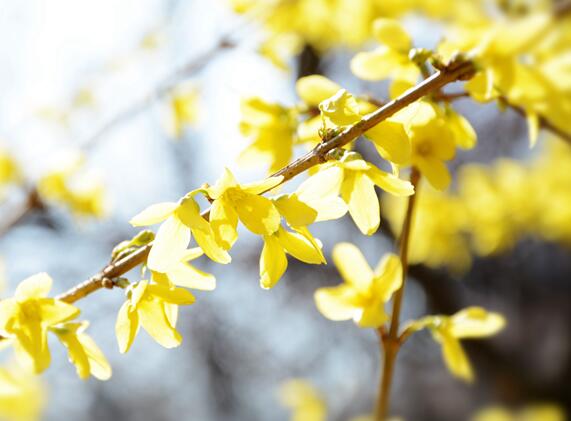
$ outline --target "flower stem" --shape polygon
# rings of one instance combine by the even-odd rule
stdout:
[[[421,174],[414,166],[409,179],[415,188],[415,194],[409,197],[405,218],[403,222],[403,226],[398,243],[399,253],[402,264],[402,286],[396,291],[393,304],[393,308],[390,326],[388,334],[381,337],[381,345],[383,349],[383,366],[381,376],[379,392],[375,412],[375,420],[380,421],[386,421],[389,408],[390,391],[392,383],[395,361],[400,347],[399,330],[400,316],[404,294],[408,267],[408,256],[409,242],[412,224],[414,209],[418,194],[419,181]]]

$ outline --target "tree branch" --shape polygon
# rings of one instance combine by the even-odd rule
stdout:
[[[416,86],[410,89],[397,98],[375,111],[363,117],[360,121],[346,129],[336,137],[318,144],[314,149],[277,172],[272,176],[283,176],[282,184],[310,168],[326,161],[328,153],[337,148],[344,146],[364,133],[368,130],[419,99],[436,91],[452,82],[469,79],[474,74],[474,65],[468,61],[457,62],[453,62],[446,68],[436,73]],[[113,283],[107,282],[124,274],[145,261],[151,248],[152,242],[138,250],[118,261],[108,265],[90,279],[55,297],[65,302],[72,303],[106,286],[113,287]],[[202,215],[208,219],[209,210],[205,210]]]

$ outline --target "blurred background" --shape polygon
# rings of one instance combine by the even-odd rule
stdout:
[[[112,247],[138,232],[126,222],[147,205],[176,199],[205,182],[213,183],[227,165],[242,182],[263,178],[266,168],[244,168],[235,162],[249,142],[239,132],[241,98],[256,96],[290,106],[296,102],[294,83],[299,76],[321,72],[351,91],[386,98],[387,84],[361,82],[350,73],[348,63],[355,52],[374,44],[358,40],[331,49],[304,44],[287,61],[285,71],[258,53],[266,32],[253,16],[236,14],[225,0],[0,0],[0,144],[26,173],[21,184],[3,189],[1,211],[6,227],[0,234],[0,255],[6,270],[4,296],[9,296],[20,280],[43,270],[54,278],[54,295],[95,274],[107,263]],[[308,378],[326,399],[329,420],[345,420],[369,412],[374,403],[379,373],[378,338],[373,330],[358,329],[352,322],[336,323],[323,318],[314,307],[313,294],[316,288],[341,282],[335,266],[307,266],[293,259],[282,281],[269,292],[258,286],[259,239],[243,231],[228,267],[200,261],[201,268],[216,275],[218,282],[215,292],[196,293],[198,303],[181,311],[178,328],[185,338],[181,347],[167,351],[141,333],[128,355],[119,355],[114,334],[115,315],[124,299],[122,290],[102,291],[79,303],[84,318],[91,321],[90,332],[114,367],[110,381],[79,381],[60,344],[52,343],[52,365],[42,378],[48,389],[42,419],[205,420],[287,420],[291,411],[281,406],[277,394],[280,384],[293,377]],[[466,420],[481,408],[496,405],[518,408],[537,403],[549,403],[571,412],[571,255],[568,245],[527,234],[499,254],[474,258],[471,268],[462,272],[413,264],[403,315],[405,319],[430,314],[450,314],[469,305],[480,305],[506,315],[509,327],[494,339],[465,344],[478,378],[474,385],[465,385],[449,375],[442,361],[439,347],[426,333],[413,336],[399,356],[393,393],[393,412],[407,420]],[[479,135],[478,147],[458,155],[451,168],[468,161],[489,164],[501,156],[530,161],[547,147],[547,140],[530,151],[525,119],[512,110],[499,113],[495,104],[481,105],[467,99],[458,102],[456,109],[468,117]],[[22,206],[30,203],[29,187],[53,169],[77,168],[80,187],[102,189],[96,217],[72,215],[64,205],[44,203],[21,213]],[[328,260],[335,242],[350,241],[360,246],[371,265],[394,246],[388,225],[372,237],[364,237],[347,216],[340,221],[318,224],[313,231],[323,242]],[[182,86],[198,93],[197,117],[176,136],[169,93]],[[419,46],[433,47],[443,33],[440,25],[412,13],[402,20]],[[563,206],[555,195],[546,207]]]

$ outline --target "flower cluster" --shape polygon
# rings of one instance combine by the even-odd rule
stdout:
[[[460,169],[457,190],[444,193],[422,186],[423,192],[419,197],[414,225],[415,239],[410,250],[410,262],[415,263],[424,263],[432,267],[446,266],[457,272],[462,272],[471,266],[472,253],[481,256],[498,254],[510,249],[522,238],[533,236],[566,245],[571,244],[571,232],[566,222],[570,217],[571,196],[567,187],[571,181],[568,170],[571,160],[571,147],[556,140],[546,143],[538,156],[527,164],[504,158],[489,166],[472,164],[466,165]],[[383,211],[393,229],[398,235],[404,217],[405,201],[387,195]],[[561,206],[544,206],[556,196]]]

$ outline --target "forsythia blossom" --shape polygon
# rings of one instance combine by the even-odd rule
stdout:
[[[166,348],[172,348],[181,344],[182,338],[179,332],[175,329],[178,306],[193,304],[195,300],[193,295],[188,291],[182,288],[172,288],[158,284],[152,284],[144,280],[130,286],[127,291],[127,299],[120,309],[118,315],[115,329],[120,352],[124,353],[129,350],[141,325],[153,339]]]
[[[192,234],[198,244],[211,259],[219,263],[229,263],[231,259],[227,252],[214,239],[214,232],[210,224],[200,213],[200,208],[194,197],[196,190],[189,193],[178,202],[165,202],[152,205],[147,208],[131,219],[130,223],[134,226],[148,226],[164,221],[159,228],[149,255],[147,263],[150,269],[163,273],[168,272],[173,265],[178,265],[190,242]]]
[[[473,381],[474,375],[469,361],[460,343],[460,339],[488,337],[494,335],[505,327],[505,319],[500,314],[488,312],[481,307],[469,307],[451,316],[428,316],[409,324],[408,329],[412,332],[427,328],[431,331],[434,340],[441,344],[444,360],[450,372],[455,376],[469,382]]]
[[[26,368],[31,368],[36,374],[43,371],[50,365],[50,354],[47,341],[48,331],[52,327],[76,317],[80,311],[74,306],[47,296],[52,286],[52,280],[45,272],[30,277],[21,282],[16,289],[14,297],[0,301],[0,328],[2,335],[14,341],[14,347],[18,358]]]
[[[362,52],[356,55],[351,62],[351,69],[353,73],[361,79],[370,80],[380,80],[388,78],[394,78],[400,81],[414,85],[420,76],[420,72],[416,64],[409,59],[409,51],[412,47],[412,41],[407,32],[398,21],[384,18],[380,18],[375,21],[373,27],[373,32],[377,41],[382,45],[372,52]]]
[[[335,321],[348,320],[352,319],[361,327],[368,327],[377,328],[387,321],[388,317],[384,310],[384,303],[388,302],[395,291],[399,289],[402,283],[402,267],[399,258],[393,254],[386,254],[373,271],[357,247],[349,243],[341,243],[336,245],[333,251],[333,260],[345,282],[337,287],[328,287],[318,289],[315,294],[315,301],[318,309],[326,317]]]
[[[88,325],[88,322],[69,322],[79,314],[79,310],[72,305],[56,299],[47,297],[52,285],[52,280],[46,273],[40,273],[24,280],[18,285],[14,297],[0,301],[0,329],[3,335],[14,343],[16,355],[26,368],[30,368],[34,373],[39,373],[45,370],[50,364],[50,354],[47,340],[49,331],[55,334],[68,350],[69,359],[76,366],[79,377],[85,379],[91,374],[101,380],[107,380],[111,375],[111,369],[105,357],[92,338],[84,332]]]

